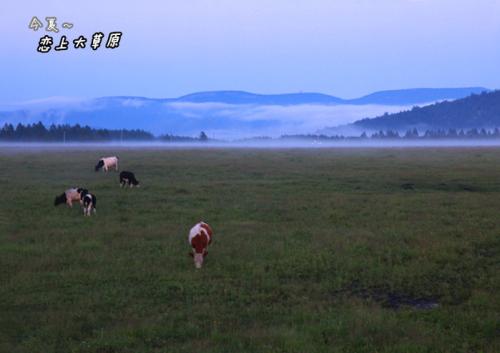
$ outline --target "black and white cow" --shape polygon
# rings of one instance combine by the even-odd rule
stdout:
[[[120,186],[122,187],[127,186],[127,185],[131,187],[135,186],[140,187],[139,182],[135,177],[134,173],[133,173],[129,171],[122,171],[119,176],[120,182]]]
[[[90,216],[92,211],[96,214],[96,196],[92,194],[87,192],[88,193],[84,194],[82,199],[83,205],[83,211],[85,216]]]
[[[107,172],[110,168],[115,167],[115,170],[118,171],[118,160],[119,160],[117,156],[113,156],[109,157],[103,157],[100,159],[95,167],[95,172],[99,171],[102,167],[103,170]]]

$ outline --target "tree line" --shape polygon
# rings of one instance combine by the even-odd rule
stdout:
[[[448,129],[426,130],[421,133],[415,128],[402,133],[401,133],[396,130],[380,130],[376,132],[370,133],[363,132],[360,136],[327,135],[305,134],[307,135],[282,135],[281,139],[315,139],[319,140],[370,139],[452,139],[473,139],[496,138],[500,138],[500,128],[489,129],[476,129],[478,128],[468,129]]]
[[[96,129],[88,126],[74,125],[50,125],[47,129],[42,122],[32,124],[17,124],[17,126],[7,123],[0,129],[0,141],[5,142],[96,142],[119,141],[151,141],[174,142],[205,142],[210,140],[203,130],[198,137],[181,136],[166,134],[156,137],[149,132],[138,129]],[[352,140],[359,139],[471,139],[500,138],[500,128],[488,129],[448,129],[426,130],[421,133],[415,128],[402,133],[395,130],[381,130],[369,134],[365,132],[358,136],[304,134],[290,135],[282,135],[280,139]]]
[[[5,142],[95,142],[118,141],[152,141],[156,140],[170,142],[208,141],[208,136],[202,131],[199,137],[191,137],[171,135],[167,134],[156,137],[149,132],[138,129],[98,129],[87,126],[62,124],[62,125],[51,124],[48,128],[41,122],[25,125],[20,123],[15,126],[7,122],[0,130],[0,141]]]

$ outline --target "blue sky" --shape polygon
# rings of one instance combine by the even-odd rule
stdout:
[[[152,97],[173,97],[197,91],[231,89],[265,93],[312,91],[332,94],[347,98],[363,95],[377,90],[419,87],[454,87],[471,86],[500,87],[500,0],[294,0],[182,0],[145,0],[129,3],[122,1],[20,1],[4,1],[0,4],[2,43],[0,50],[0,102],[21,101],[55,96],[90,97],[117,95],[132,95]],[[101,48],[94,52],[90,49],[41,54],[36,51],[38,40],[45,32],[28,30],[28,23],[34,14],[43,20],[46,16],[57,16],[59,26],[66,21],[74,24],[73,28],[54,35],[56,41],[65,33],[70,40],[81,34],[89,38],[94,32],[123,31],[121,47],[114,50]]]

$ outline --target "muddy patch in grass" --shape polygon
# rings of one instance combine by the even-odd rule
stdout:
[[[458,191],[477,192],[482,191],[480,187],[472,185],[464,184],[444,183],[438,183],[434,188],[434,189],[442,191]]]
[[[413,296],[401,293],[379,289],[368,288],[359,288],[355,283],[346,288],[335,292],[335,294],[343,294],[349,296],[354,296],[369,301],[373,301],[379,303],[382,307],[394,310],[398,310],[404,308],[412,308],[418,310],[431,310],[440,307],[440,304],[437,297],[433,297]]]
[[[379,303],[384,307],[396,310],[405,307],[409,307],[420,310],[427,310],[434,309],[439,307],[439,303],[436,298],[416,297],[412,297],[407,295],[396,293],[376,293],[367,293],[365,299],[370,299],[375,301]]]
[[[190,193],[187,189],[183,188],[178,188],[174,190],[175,194],[186,195],[190,194]]]

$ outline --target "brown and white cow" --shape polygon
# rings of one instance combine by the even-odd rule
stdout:
[[[72,203],[75,202],[79,202],[80,200],[80,194],[79,190],[81,190],[81,188],[70,188],[60,195],[55,198],[54,205],[56,206],[60,204],[65,203],[70,207],[72,207]]]
[[[207,248],[211,244],[212,240],[213,232],[211,228],[206,222],[200,222],[190,229],[188,241],[192,248],[192,252],[190,254],[194,259],[194,264],[197,269],[201,268],[203,264],[204,258],[208,253]]]
[[[106,173],[110,168],[115,167],[115,170],[118,171],[118,162],[119,158],[116,156],[112,156],[110,157],[103,157],[99,159],[98,163],[95,167],[95,171],[97,172],[98,170],[102,168]]]

